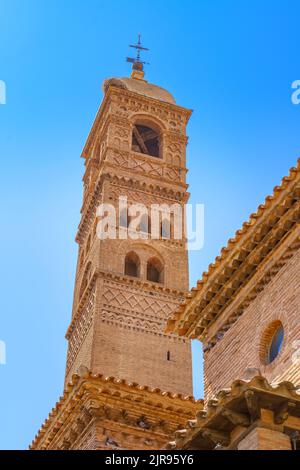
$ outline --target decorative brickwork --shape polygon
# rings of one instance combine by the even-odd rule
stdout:
[[[169,389],[166,377],[170,380],[171,390],[192,393],[190,345],[188,340],[181,340],[164,332],[167,318],[178,306],[183,299],[188,288],[188,263],[185,240],[166,239],[150,240],[99,240],[96,235],[97,220],[96,216],[97,208],[101,202],[114,204],[118,211],[119,196],[127,198],[128,204],[139,203],[149,208],[152,204],[184,204],[188,197],[185,181],[185,148],[188,141],[184,130],[191,112],[174,104],[154,99],[152,91],[151,98],[133,91],[134,86],[138,87],[134,79],[130,79],[130,92],[123,82],[113,80],[105,83],[105,96],[83,152],[86,162],[82,216],[76,239],[80,246],[74,298],[72,321],[67,333],[69,342],[68,363],[66,374],[66,384],[80,364],[73,359],[78,356],[84,365],[91,368],[92,372],[102,373]],[[154,129],[160,140],[160,157],[155,157],[134,151],[131,147],[131,141],[136,121]],[[90,292],[91,280],[96,283],[94,315],[87,323],[83,316],[86,292]],[[125,259],[129,252],[139,260],[138,278],[133,279],[125,275]],[[147,269],[150,259],[161,266],[162,273],[158,283],[149,282]],[[84,338],[91,324],[92,330],[86,342]],[[171,349],[171,360],[167,360],[168,353]],[[136,364],[136,358],[140,359],[141,367]],[[136,356],[134,362],[131,354]]]
[[[167,91],[138,78],[107,80],[104,85],[105,95],[82,154],[85,159],[84,190],[80,222],[76,239],[79,245],[72,318],[65,337],[69,341],[65,381],[65,392],[32,444],[31,449],[96,449],[113,448],[136,449],[161,449],[173,434],[198,409],[194,399],[184,397],[192,394],[191,348],[189,340],[165,333],[167,319],[184,299],[188,288],[188,258],[184,236],[181,240],[161,235],[156,239],[101,239],[97,233],[97,208],[103,203],[113,205],[118,215],[119,197],[127,198],[128,204],[138,203],[150,208],[152,204],[178,204],[182,207],[188,199],[186,176],[185,151],[187,142],[186,127],[191,111],[176,105],[175,101]]]
[[[94,285],[79,315],[75,320],[72,325],[72,327],[68,333],[69,344],[66,371],[67,375],[74,362],[76,357],[79,350],[89,331],[92,326],[94,316],[95,296],[96,286]]]
[[[74,374],[63,395],[51,412],[32,443],[30,448],[34,450],[56,449],[67,450],[78,449],[83,450],[120,449],[159,449],[163,447],[177,429],[182,428],[185,422],[193,417],[199,407],[203,407],[202,401],[197,402],[191,397],[165,392],[145,386],[129,383],[123,380],[92,374],[84,367],[79,367],[79,374]]]

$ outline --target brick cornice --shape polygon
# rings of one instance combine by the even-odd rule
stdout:
[[[197,410],[204,407],[202,399],[197,401],[192,397],[168,392],[134,383],[130,383],[118,378],[104,376],[100,374],[93,375],[85,367],[81,367],[78,374],[73,374],[72,381],[67,385],[63,395],[52,410],[33,441],[29,449],[34,449],[63,448],[69,442],[75,443],[81,433],[86,431],[87,426],[99,418],[101,418],[102,425],[117,432],[127,432],[131,435],[145,439],[146,435],[162,439],[166,442],[168,433],[166,427],[174,432],[179,424],[183,425],[186,420],[193,417]],[[149,431],[139,427],[137,418],[142,417],[149,422]],[[67,436],[71,433],[75,434],[70,440]]]
[[[210,400],[205,407],[199,410],[196,415],[196,419],[189,422],[187,428],[175,433],[175,441],[169,443],[167,449],[187,449],[210,450],[221,448],[228,450],[236,448],[237,443],[241,441],[253,428],[261,426],[268,429],[282,429],[283,422],[287,427],[290,421],[297,422],[300,427],[300,395],[298,387],[289,382],[282,382],[278,384],[271,384],[262,376],[256,376],[249,380],[235,380],[229,388],[220,390],[216,397]],[[266,408],[273,417],[273,422],[264,419],[264,412]]]

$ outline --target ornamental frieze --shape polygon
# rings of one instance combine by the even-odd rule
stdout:
[[[101,320],[105,321],[119,324],[121,326],[126,326],[126,328],[141,330],[145,330],[151,332],[159,332],[163,330],[164,322],[152,321],[148,321],[142,318],[138,318],[137,314],[135,317],[123,313],[121,314],[117,312],[113,312],[108,310],[101,310]]]
[[[147,207],[151,207],[151,204],[166,204],[173,205],[174,203],[178,203],[178,199],[174,198],[160,196],[160,197],[154,195],[146,191],[136,190],[131,189],[125,186],[117,184],[111,184],[109,191],[109,198],[117,202],[118,202],[119,198],[126,195],[129,204],[134,204],[142,203],[146,205]]]
[[[184,182],[185,172],[177,167],[173,167],[165,165],[162,163],[157,163],[151,160],[144,157],[138,156],[132,153],[124,152],[114,149],[108,149],[106,156],[106,162],[117,166],[124,169],[156,178],[168,180],[174,182]]]
[[[95,285],[87,299],[81,312],[75,320],[71,330],[68,335],[69,345],[68,350],[66,372],[68,373],[72,366],[74,362],[81,345],[86,337],[89,330],[92,324],[94,315],[95,293],[96,289],[96,285]]]
[[[174,297],[168,296],[160,293],[156,293],[152,295],[146,291],[142,291],[141,288],[131,288],[126,285],[126,289],[120,284],[112,282],[106,285],[103,294],[103,303],[110,306],[124,309],[133,312],[143,312],[143,314],[153,316],[153,319],[158,320],[156,318],[167,319],[170,314],[178,305],[181,299],[174,299]]]

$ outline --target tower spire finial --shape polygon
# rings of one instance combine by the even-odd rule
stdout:
[[[141,41],[141,34],[138,34],[138,40],[137,44],[131,44],[128,46],[134,48],[137,50],[137,54],[136,58],[127,57],[125,61],[132,63],[132,72],[131,77],[137,79],[143,79],[144,77],[144,65],[148,64],[150,63],[141,60],[141,51],[149,51],[149,49],[142,46]]]

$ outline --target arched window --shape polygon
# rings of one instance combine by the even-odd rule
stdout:
[[[148,261],[147,266],[147,280],[153,282],[163,282],[163,267],[160,261],[156,258],[152,258]]]
[[[132,139],[132,150],[137,152],[156,157],[160,157],[160,137],[158,132],[152,128],[148,126],[140,124],[135,124],[133,128]]]
[[[124,271],[125,275],[131,276],[134,277],[139,277],[139,272],[140,264],[139,257],[133,252],[131,252],[126,255],[125,262]]]
[[[268,354],[268,363],[272,363],[275,359],[279,354],[281,350],[284,336],[284,332],[282,324],[281,326],[280,324],[274,333],[272,339],[270,343]]]
[[[284,337],[284,329],[282,324],[280,320],[274,321],[267,327],[262,336],[260,347],[260,354],[262,362],[265,365],[271,364],[277,357],[281,351],[283,343]]]
[[[163,218],[162,222],[161,223],[161,237],[166,239],[170,239],[171,237],[171,223],[170,218]]]

